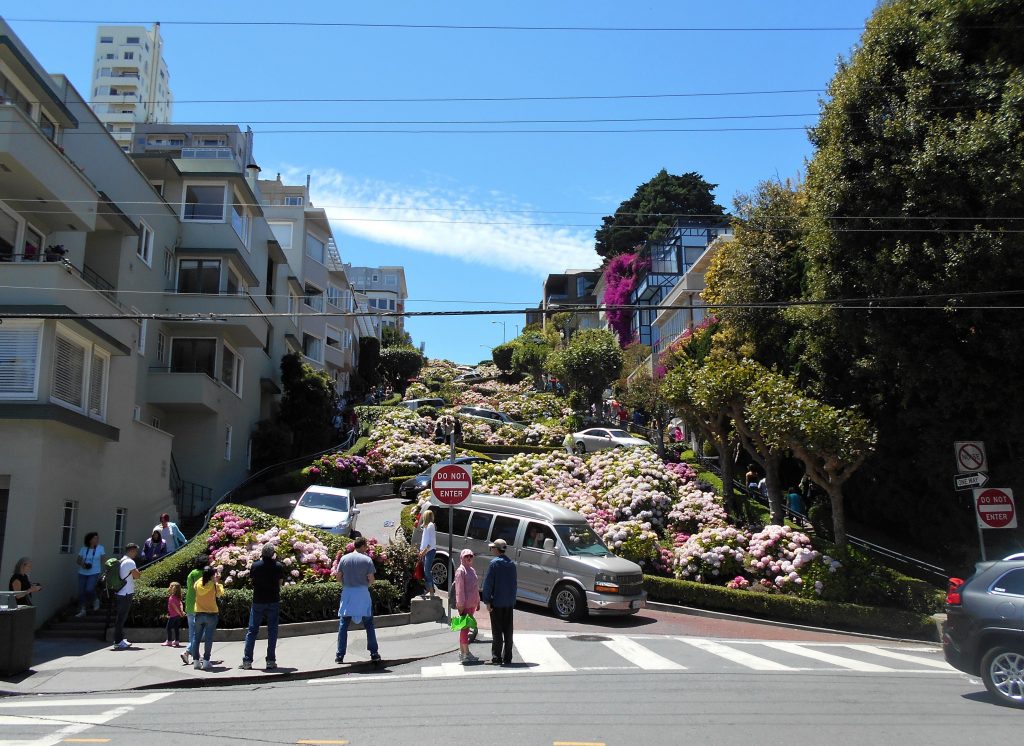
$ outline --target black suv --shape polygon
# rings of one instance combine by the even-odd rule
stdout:
[[[942,644],[946,661],[955,668],[973,675],[980,675],[990,693],[1002,704],[1024,708],[1024,554],[1017,554],[1003,560],[978,563],[974,574],[965,581],[958,578],[950,578],[946,603],[947,619],[943,627]]]

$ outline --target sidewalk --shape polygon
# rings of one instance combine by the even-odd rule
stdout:
[[[278,670],[271,672],[262,671],[267,642],[260,640],[256,643],[253,670],[240,670],[244,642],[214,642],[211,669],[203,671],[183,664],[179,656],[186,648],[166,648],[157,643],[133,643],[129,650],[112,651],[109,644],[88,640],[36,639],[33,666],[29,672],[9,679],[0,679],[0,694],[67,694],[167,688],[182,688],[268,682],[315,678],[366,670],[370,667],[364,632],[352,629],[349,634],[348,651],[344,665],[334,663],[337,641],[337,632],[279,639],[277,647]],[[384,668],[458,650],[458,636],[449,629],[446,622],[428,622],[378,629],[377,635]]]

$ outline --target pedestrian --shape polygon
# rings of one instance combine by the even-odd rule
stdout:
[[[154,527],[154,531],[160,531],[163,539],[167,543],[168,551],[172,552],[184,545],[187,541],[184,535],[176,524],[170,521],[170,516],[167,512],[160,515],[160,523]]]
[[[342,590],[338,614],[340,619],[335,662],[342,664],[347,651],[348,630],[351,623],[362,623],[366,632],[368,649],[371,661],[376,664],[381,661],[374,626],[372,602],[368,586],[375,581],[375,567],[373,561],[366,553],[368,544],[366,539],[361,536],[354,540],[353,551],[343,555],[339,554],[331,574],[342,582]]]
[[[423,598],[434,598],[434,585],[431,571],[436,549],[436,526],[432,510],[428,510],[422,512],[420,520],[422,531],[420,546],[418,557],[423,563],[424,581],[425,589]]]
[[[443,444],[445,441],[445,433],[442,424],[440,420],[436,423],[433,435],[433,442],[436,444]]]
[[[461,445],[463,442],[463,433],[461,421],[458,417],[455,417],[454,432],[456,445]]]
[[[285,565],[276,560],[276,547],[268,542],[261,550],[261,559],[254,562],[250,569],[253,599],[246,636],[241,669],[251,670],[254,657],[254,647],[260,626],[265,618],[268,631],[266,663],[266,670],[273,670],[277,669],[276,656],[276,648],[279,624],[280,590],[284,582],[287,572]]]
[[[85,617],[88,605],[94,610],[99,609],[100,603],[96,593],[97,583],[101,574],[106,549],[99,542],[99,536],[97,532],[88,532],[85,537],[83,545],[79,550],[76,560],[78,567],[78,592],[79,610],[75,617]]]
[[[115,611],[114,650],[124,650],[129,648],[131,643],[125,638],[124,627],[128,617],[135,589],[135,580],[139,578],[140,574],[135,561],[139,553],[139,546],[134,543],[128,543],[125,548],[125,553],[118,563],[117,574],[123,584],[115,593]]]
[[[758,475],[754,464],[750,464],[745,475],[745,480],[748,490],[753,491],[757,489]]]
[[[799,516],[802,516],[806,514],[806,510],[803,498],[797,487],[791,487],[787,494],[787,501],[789,510]]]
[[[30,557],[22,557],[17,562],[13,573],[9,581],[9,591],[22,592],[15,596],[18,605],[32,606],[32,594],[42,590],[42,586],[37,583],[32,583],[29,578],[32,565]]]
[[[218,624],[219,610],[217,599],[224,595],[224,586],[219,582],[217,570],[209,565],[204,568],[201,578],[195,582],[195,620],[196,632],[192,642],[190,653],[194,661],[193,666],[195,670],[209,670],[214,634]],[[202,660],[199,656],[200,643],[204,646]]]
[[[159,529],[154,529],[149,539],[147,539],[143,546],[142,555],[143,564],[147,564],[156,560],[164,556],[168,553],[168,543],[164,539]]]
[[[190,655],[195,638],[196,631],[195,614],[195,584],[202,576],[203,570],[209,563],[209,555],[201,555],[194,561],[194,567],[187,577],[185,585],[185,613],[188,626],[188,648],[180,656],[186,666],[191,662]]]
[[[509,666],[512,661],[513,633],[513,614],[517,592],[517,571],[515,563],[506,556],[507,544],[504,539],[497,539],[489,544],[493,557],[490,562],[483,586],[481,597],[489,612],[492,635],[492,656],[489,664]]]
[[[181,583],[175,582],[169,584],[168,593],[167,608],[168,618],[165,629],[167,638],[163,645],[173,647],[180,647],[180,629],[185,618]]]
[[[480,604],[480,596],[478,576],[472,564],[474,557],[473,550],[466,548],[460,552],[460,565],[454,575],[455,606],[461,616],[469,615],[474,618],[475,627],[475,614]],[[478,660],[469,650],[469,625],[460,629],[460,651],[459,658],[462,663],[474,662]]]
[[[573,437],[572,433],[567,433],[563,441],[562,445],[570,455],[574,453],[574,444]]]

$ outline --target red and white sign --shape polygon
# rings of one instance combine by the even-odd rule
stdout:
[[[977,488],[973,490],[974,494],[978,524],[981,528],[994,529],[1017,528],[1017,520],[1012,490],[1007,488]]]
[[[436,464],[432,467],[430,487],[433,497],[439,502],[445,505],[458,505],[468,499],[472,491],[472,480],[471,469],[469,465],[451,464]]]

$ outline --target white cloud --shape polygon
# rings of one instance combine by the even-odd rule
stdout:
[[[336,169],[311,171],[311,194],[314,205],[324,206],[336,231],[377,242],[454,258],[467,262],[540,276],[563,271],[568,268],[597,267],[600,261],[593,248],[593,232],[585,229],[571,229],[535,224],[564,221],[564,217],[513,211],[522,208],[502,193],[491,191],[491,204],[476,204],[469,197],[434,188],[419,188],[354,179]],[[296,168],[286,179],[296,184],[305,174]]]

